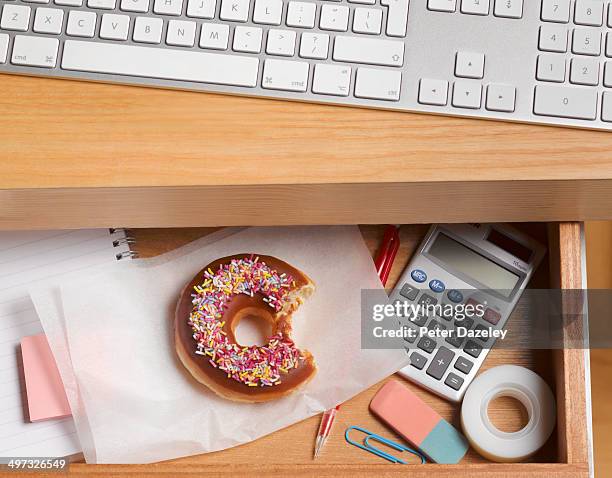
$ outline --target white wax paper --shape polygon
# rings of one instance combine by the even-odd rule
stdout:
[[[342,403],[407,364],[407,356],[403,350],[362,350],[360,335],[361,289],[382,289],[369,253],[357,227],[333,227],[256,228],[223,230],[167,254],[151,259],[123,261],[49,290],[32,292],[32,298],[46,330],[52,333],[50,341],[63,378],[67,383],[69,399],[88,463],[145,463],[223,449],[253,440]],[[319,371],[312,381],[288,397],[264,404],[245,404],[220,398],[192,378],[177,359],[173,339],[174,310],[180,291],[204,265],[222,256],[249,252],[276,256],[304,271],[316,284],[317,290],[293,316],[293,337],[299,347],[313,352]]]

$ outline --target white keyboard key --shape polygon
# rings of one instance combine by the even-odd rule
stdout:
[[[608,10],[608,14],[607,25],[612,28],[612,7],[609,7]]]
[[[265,61],[262,82],[262,87],[266,89],[283,90],[287,91],[302,92],[306,91],[308,82],[309,64],[305,62],[271,59],[266,59]]]
[[[181,15],[182,11],[183,4],[183,0],[155,0],[153,9],[154,13],[162,15],[168,15],[177,16]]]
[[[596,118],[597,110],[597,92],[595,89],[566,87],[558,86],[548,86],[538,85],[535,89],[534,114],[539,115],[578,119],[593,120]]]
[[[248,18],[250,5],[250,0],[222,0],[221,6],[220,17],[223,20],[235,21],[242,22],[246,22]]]
[[[69,14],[66,31],[67,35],[71,36],[92,38],[95,30],[97,16],[94,12],[71,10]]]
[[[603,92],[602,111],[602,120],[608,122],[612,122],[612,93],[608,92]]]
[[[31,11],[31,7],[20,5],[14,5],[6,4],[2,10],[2,14],[0,22],[0,28],[5,30],[20,31],[27,31],[29,27],[29,23]]]
[[[382,23],[382,10],[378,9],[366,8],[359,7],[354,10],[353,27],[353,32],[359,33],[379,35],[381,33]]]
[[[588,28],[575,28],[573,33],[572,50],[573,53],[586,55],[597,56],[601,53],[601,34],[598,29]]]
[[[481,83],[459,80],[454,83],[453,91],[452,104],[455,107],[473,109],[479,109],[481,106]]]
[[[603,0],[576,0],[574,15],[574,23],[582,25],[601,26],[603,22],[603,7],[604,5]]]
[[[116,0],[87,0],[87,5],[89,8],[100,9],[112,10],[115,9],[116,4]]]
[[[399,101],[402,75],[400,71],[376,69],[370,68],[358,68],[355,83],[355,90],[354,95],[359,98],[376,99],[390,101]]]
[[[196,23],[191,21],[173,20],[169,20],[166,38],[166,44],[174,46],[180,46],[191,47],[195,44]]]
[[[9,42],[9,36],[6,34],[0,33],[0,64],[5,63],[7,58]]]
[[[187,16],[194,18],[198,18],[211,19],[215,17],[216,0],[188,0],[187,12]]]
[[[17,35],[14,40],[11,62],[16,65],[32,66],[46,68],[54,68],[57,60],[57,53],[59,45],[59,41],[55,38],[35,37],[30,37],[21,35]]]
[[[349,3],[362,4],[370,5],[374,5],[376,4],[376,0],[348,0]]]
[[[576,57],[571,60],[570,75],[570,82],[574,84],[597,86],[599,82],[599,60],[590,58],[580,57]]]
[[[360,63],[389,66],[402,66],[404,57],[404,42],[400,41],[368,38],[347,36],[337,36],[334,43],[333,56],[333,60],[338,61]]]
[[[282,17],[283,4],[282,0],[255,0],[255,4],[253,16],[253,22],[261,24],[274,25],[280,25]]]
[[[424,78],[420,80],[418,103],[429,105],[444,106],[448,103],[448,82],[444,80],[440,80]]]
[[[316,8],[316,4],[312,2],[305,2],[291,1],[288,5],[286,24],[288,26],[304,28],[313,28],[315,24]]]
[[[120,9],[123,11],[129,12],[144,13],[148,12],[149,6],[149,0],[121,0]]]
[[[459,51],[456,56],[455,75],[458,77],[480,79],[482,79],[484,75],[485,57],[483,53],[465,52]]]
[[[48,4],[50,0],[22,0],[22,2],[27,3],[44,4]]]
[[[81,7],[83,4],[83,0],[56,0],[53,2],[57,5],[64,6],[68,6]]]
[[[570,0],[542,0],[542,5],[541,18],[543,21],[563,23],[568,23],[570,18]]]
[[[604,78],[603,81],[604,86],[608,87],[612,87],[612,62],[608,61],[609,62],[605,62]]]
[[[324,4],[321,9],[320,28],[324,30],[337,31],[347,31],[349,18],[349,8],[345,6],[341,6],[328,4]]]
[[[516,89],[513,86],[501,84],[490,84],[487,89],[486,109],[491,111],[506,112],[513,112],[515,108]]]
[[[266,49],[266,53],[271,55],[288,56],[293,56],[295,52],[296,32],[291,30],[286,30],[270,29],[268,33]]]
[[[461,0],[461,12],[466,14],[483,15],[489,15],[489,0]]]
[[[161,42],[162,35],[163,21],[161,18],[147,17],[137,17],[135,21],[133,40],[140,43],[157,44]]]
[[[227,25],[215,23],[204,23],[202,25],[199,46],[202,48],[218,50],[225,50],[228,48],[229,36],[229,26]]]
[[[234,31],[233,50],[238,52],[257,53],[261,52],[262,32],[262,28],[252,27],[237,26]]]
[[[456,0],[428,0],[428,8],[429,10],[445,12],[454,12],[456,8]]]
[[[523,7],[523,0],[495,0],[494,15],[498,17],[509,18],[513,18],[517,19],[522,17]],[[534,0],[528,0],[531,1],[536,1]]]
[[[612,32],[608,33],[607,34],[606,46],[605,55],[608,57],[612,57]]]
[[[566,61],[564,56],[560,55],[539,55],[537,62],[536,79],[542,81],[557,82],[561,83],[565,81]]]
[[[327,64],[317,64],[314,69],[314,73],[312,91],[318,94],[341,96],[348,96],[349,92],[351,77],[351,67],[347,66]]]
[[[130,17],[126,15],[104,14],[102,18],[100,30],[100,38],[114,40],[127,40],[130,22]]]
[[[257,83],[259,59],[251,56],[230,55],[196,51],[136,46],[120,44],[101,43],[66,40],[61,67],[67,70],[175,80],[250,87],[255,87]]]
[[[62,33],[64,11],[59,9],[45,8],[40,7],[36,11],[33,29],[36,33],[58,34]]]
[[[402,37],[406,36],[408,11],[408,0],[381,0],[381,5],[388,7],[387,22],[386,32],[387,36]]]
[[[317,33],[302,33],[301,38],[299,56],[303,58],[316,59],[326,59],[328,55],[329,41],[329,35]]]
[[[543,51],[558,52],[567,52],[567,39],[568,35],[567,28],[562,25],[545,24],[540,27],[539,38],[539,49]]]

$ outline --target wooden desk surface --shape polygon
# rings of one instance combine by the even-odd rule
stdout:
[[[566,220],[612,218],[612,134],[599,132],[339,107],[120,86],[0,75],[0,228],[39,228],[112,226],[177,226],[253,224],[423,222],[507,220]]]

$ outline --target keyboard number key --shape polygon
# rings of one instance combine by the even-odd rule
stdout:
[[[599,82],[599,61],[595,59],[580,57],[572,58],[570,72],[570,82],[574,84],[596,86]]]
[[[601,34],[598,29],[584,28],[575,28],[573,34],[572,49],[573,53],[585,55],[598,56],[601,50]]]
[[[448,12],[455,12],[456,6],[456,0],[428,0],[428,9],[433,11]]]
[[[574,23],[582,25],[601,26],[603,22],[603,10],[604,2],[601,0],[576,0],[575,4],[574,19]]]
[[[391,101],[398,101],[400,98],[400,92],[402,75],[400,71],[375,69],[371,68],[359,68],[357,71],[355,87],[355,96],[360,98],[375,99]]]
[[[487,89],[486,109],[490,111],[507,112],[514,112],[515,108],[516,89],[513,86],[500,84],[490,84]]]
[[[541,17],[542,21],[562,23],[568,23],[570,18],[570,0],[542,0],[542,6]]]
[[[498,17],[509,18],[513,18],[517,19],[522,17],[523,5],[523,0],[495,0],[495,4],[494,15]]]
[[[578,88],[544,85],[537,85],[535,89],[534,114],[538,115],[589,120],[595,120],[597,112],[597,93],[594,89]]]
[[[549,55],[539,55],[537,62],[536,79],[540,81],[558,82],[561,83],[565,81],[566,61],[564,56],[551,54]]]
[[[567,40],[568,32],[565,26],[545,24],[540,27],[539,38],[539,48],[541,51],[558,52],[567,52]]]
[[[479,109],[481,105],[481,86],[478,82],[462,81],[460,80],[455,82],[453,89],[452,105],[455,107],[473,109]]]
[[[312,90],[313,93],[340,96],[348,96],[351,77],[351,67],[340,65],[318,64],[315,66]]]

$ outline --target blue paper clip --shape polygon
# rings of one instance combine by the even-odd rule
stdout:
[[[421,464],[425,464],[426,460],[425,456],[419,452],[409,447],[395,442],[373,433],[359,426],[349,426],[345,432],[345,440],[349,443],[361,449],[383,458],[393,463],[404,464],[408,464],[408,462],[383,451],[368,442],[372,440],[386,445],[398,451],[405,451],[414,455],[421,459]],[[353,441],[349,436],[350,430],[358,430],[366,435],[362,443]]]

